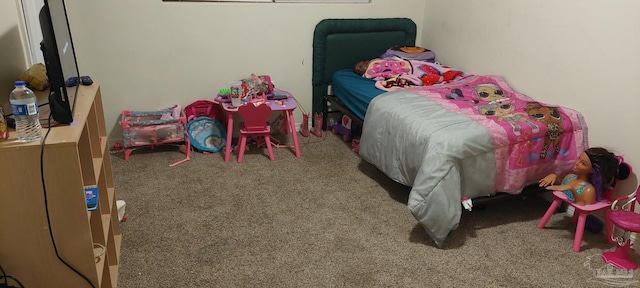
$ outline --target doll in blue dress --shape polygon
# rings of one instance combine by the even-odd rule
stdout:
[[[588,205],[593,204],[601,200],[602,194],[611,187],[618,172],[618,160],[614,154],[604,148],[598,147],[594,147],[586,150],[581,154],[574,165],[572,173],[568,174],[561,181],[556,174],[550,174],[543,178],[539,182],[539,186],[544,187],[548,190],[559,191],[563,191],[569,199],[579,205]]]

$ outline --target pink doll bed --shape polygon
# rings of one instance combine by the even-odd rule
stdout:
[[[146,146],[151,148],[161,145],[180,143],[186,155],[186,159],[170,165],[174,166],[183,162],[189,160],[190,150],[190,142],[185,132],[186,118],[180,105],[176,105],[168,108],[156,111],[134,111],[126,110],[122,111],[121,125],[123,130],[124,150],[125,160],[129,160],[131,154],[135,148]]]

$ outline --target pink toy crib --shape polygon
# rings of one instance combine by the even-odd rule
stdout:
[[[187,158],[177,162],[169,166],[174,166],[190,159],[190,143],[189,138],[185,132],[186,118],[180,106],[176,105],[168,108],[156,111],[134,111],[126,110],[122,111],[121,125],[123,130],[125,160],[128,161],[134,149],[140,147],[148,147],[153,148],[160,145],[179,143]]]

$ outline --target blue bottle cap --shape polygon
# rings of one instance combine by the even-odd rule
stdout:
[[[26,82],[21,80],[17,80],[19,81],[15,81],[14,85],[17,86],[26,86]]]

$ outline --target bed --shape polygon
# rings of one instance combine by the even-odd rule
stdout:
[[[336,88],[331,85],[335,71],[343,70],[345,72],[353,67],[357,61],[375,58],[394,45],[402,45],[411,46],[415,45],[416,35],[416,25],[410,18],[385,18],[381,19],[324,19],[315,26],[313,41],[312,102],[312,110],[314,114],[324,112],[324,119],[323,128],[326,128],[326,121],[330,113],[342,113],[348,116],[361,125],[363,118],[351,112],[365,109],[374,94],[383,92],[377,89],[371,84],[368,91],[363,92],[359,95],[365,100],[356,100],[357,103],[350,103],[347,96],[347,104],[343,103],[334,93],[327,93],[329,87]],[[362,79],[352,78],[357,81]]]
[[[410,212],[425,229],[438,247],[442,246],[448,234],[457,227],[464,207],[505,196],[542,191],[534,183],[549,173],[564,175],[570,171],[580,152],[587,148],[587,126],[581,114],[575,110],[541,102],[513,90],[502,77],[469,74],[456,81],[440,85],[417,87],[386,92],[373,87],[375,81],[356,75],[352,70],[357,61],[375,58],[396,45],[415,46],[416,26],[412,20],[405,18],[386,18],[382,19],[325,19],[316,26],[313,43],[313,108],[316,113],[323,112],[326,120],[333,113],[343,113],[362,126],[359,153],[362,158],[375,166],[395,181],[411,187],[407,205]]]

